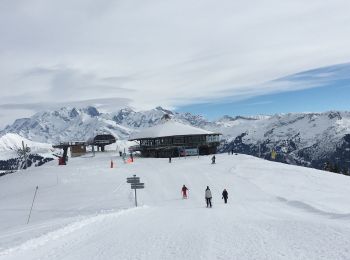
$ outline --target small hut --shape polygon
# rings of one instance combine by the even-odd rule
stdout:
[[[62,149],[63,151],[63,155],[58,157],[60,157],[60,164],[65,165],[67,161],[68,157],[68,148],[69,148],[71,153],[71,157],[75,157],[80,156],[86,154],[86,142],[78,141],[74,141],[76,142],[62,142],[58,144],[53,145],[53,148]]]
[[[72,157],[76,157],[86,154],[86,146],[85,142],[75,142],[70,145],[71,158]]]

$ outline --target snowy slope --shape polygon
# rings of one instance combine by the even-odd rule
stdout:
[[[267,161],[245,155],[217,155],[217,165],[210,165],[210,157],[174,158],[170,165],[166,159],[137,158],[133,164],[124,164],[111,152],[88,158],[75,158],[70,160],[68,166],[60,167],[53,162],[21,173],[2,177],[0,184],[0,259],[241,259],[350,259],[348,244],[350,237],[350,178],[316,170]],[[133,208],[133,193],[124,179],[134,174],[139,175],[146,188],[138,192],[140,208]],[[209,184],[213,194],[213,209],[207,209],[204,205],[204,189]],[[39,188],[30,223],[26,226],[27,216],[36,184]],[[181,200],[180,190],[183,183],[189,187],[189,200]],[[225,187],[229,193],[229,203],[225,205],[221,199],[221,192]],[[113,169],[108,167],[112,157],[118,166]]]

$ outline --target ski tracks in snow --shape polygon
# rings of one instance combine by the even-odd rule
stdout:
[[[36,238],[31,239],[25,242],[20,245],[0,251],[0,260],[4,257],[9,257],[13,253],[24,253],[28,250],[34,250],[41,247],[46,245],[46,244],[54,242],[58,240],[64,240],[65,237],[77,231],[94,224],[103,222],[109,219],[114,219],[120,217],[120,216],[136,210],[143,209],[141,208],[130,208],[132,209],[121,210],[116,212],[108,213],[103,213],[93,216],[89,217],[85,217],[84,219],[76,221],[63,227],[53,231],[47,233]],[[63,248],[67,246],[71,241],[67,240],[65,245],[61,246]],[[51,259],[50,257],[47,259]]]

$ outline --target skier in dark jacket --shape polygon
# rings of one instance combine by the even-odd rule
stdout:
[[[228,193],[226,189],[224,189],[222,193],[222,199],[224,199],[225,205],[227,203],[228,195]]]
[[[212,160],[212,164],[216,164],[215,163],[216,158],[215,155],[214,155],[211,160]]]

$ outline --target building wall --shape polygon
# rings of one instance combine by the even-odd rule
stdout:
[[[141,154],[143,157],[162,158],[175,157],[190,156],[183,151],[186,149],[197,149],[197,147],[192,147],[188,146],[183,148],[186,148],[184,149],[179,147],[167,148],[162,148],[158,149],[152,148],[144,148],[141,150]],[[198,147],[199,155],[204,155],[215,154],[217,151],[217,146],[204,145]]]
[[[215,154],[217,150],[217,146],[219,145],[219,134],[214,134],[210,135],[200,135],[176,136],[153,138],[139,140],[139,147],[133,147],[133,151],[141,151],[141,155],[144,157],[153,157],[166,158],[170,156],[172,157],[185,156],[184,149],[195,149],[199,151],[199,155],[204,155]],[[193,156],[198,154],[191,151]]]
[[[75,157],[80,156],[86,154],[86,146],[84,145],[74,145],[70,147],[71,157]]]

